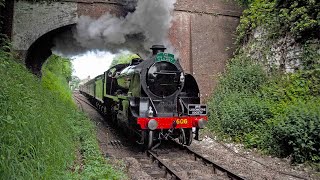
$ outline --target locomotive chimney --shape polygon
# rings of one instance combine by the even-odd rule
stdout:
[[[166,49],[164,45],[154,45],[149,49],[153,49],[152,50],[153,55],[155,55],[160,52],[164,52],[165,48]]]

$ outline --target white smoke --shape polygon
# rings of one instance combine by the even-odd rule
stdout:
[[[106,14],[97,19],[93,19],[87,16],[81,16],[76,27],[72,32],[72,37],[70,34],[66,34],[61,37],[56,38],[54,50],[60,54],[69,55],[91,49],[106,50],[116,53],[122,50],[127,50],[144,54],[149,51],[150,47],[155,44],[162,44],[168,47],[172,47],[168,38],[168,30],[170,30],[175,0],[138,0],[134,13],[128,13],[126,17],[117,17],[110,14]]]

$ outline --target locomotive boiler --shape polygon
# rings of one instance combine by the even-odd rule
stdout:
[[[91,102],[107,116],[117,127],[122,128],[131,136],[137,135],[137,142],[144,145],[149,149],[163,140],[174,139],[178,139],[180,143],[187,145],[191,144],[194,132],[196,140],[199,136],[199,129],[204,128],[207,121],[207,109],[206,105],[200,103],[200,95],[197,83],[193,76],[184,72],[177,58],[172,54],[165,52],[165,47],[161,45],[154,45],[152,48],[152,55],[145,60],[138,58],[133,59],[129,64],[119,64],[112,67],[103,74],[88,82],[80,87],[80,92],[87,96]]]

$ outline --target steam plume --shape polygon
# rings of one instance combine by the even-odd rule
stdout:
[[[78,54],[90,49],[104,50],[108,50],[114,53],[116,53],[124,49],[134,52],[145,54],[148,52],[152,44],[163,44],[169,47],[171,47],[167,38],[168,31],[171,26],[172,17],[172,13],[174,9],[174,4],[176,0],[139,0],[136,2],[135,0],[127,1],[127,4],[137,4],[134,12],[128,13],[126,17],[117,17],[107,13],[98,19],[92,19],[91,17],[81,16],[75,29],[72,30],[72,34],[65,34],[55,40],[55,45],[54,50],[62,54],[67,55]]]

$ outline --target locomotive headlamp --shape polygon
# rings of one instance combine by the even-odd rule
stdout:
[[[182,84],[185,80],[184,74],[182,73],[181,73],[180,77],[180,81]]]
[[[148,128],[151,130],[155,130],[157,128],[158,124],[158,122],[156,120],[152,119],[148,122]]]
[[[154,111],[153,111],[151,106],[149,106],[148,115],[148,117],[153,117]]]
[[[207,121],[202,118],[199,120],[198,121],[198,127],[200,128],[204,128],[207,123]]]

